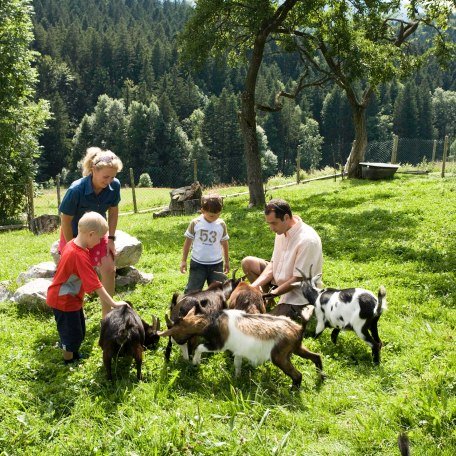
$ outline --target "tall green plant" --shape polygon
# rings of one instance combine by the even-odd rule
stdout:
[[[33,101],[36,72],[32,67],[35,55],[28,47],[33,39],[30,16],[33,11],[28,0],[5,0],[1,2],[0,13],[0,223],[16,218],[23,208],[25,201],[25,187],[28,180],[34,176],[35,172],[34,160],[39,154],[38,142],[37,138],[42,130],[49,115],[47,102],[41,100],[37,102]]]

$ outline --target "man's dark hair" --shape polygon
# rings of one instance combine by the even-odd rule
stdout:
[[[208,212],[215,213],[220,213],[222,209],[223,205],[223,200],[221,196],[217,194],[211,194],[207,195],[202,196],[202,209]]]
[[[282,199],[276,198],[271,200],[267,203],[266,203],[264,212],[267,216],[270,212],[274,211],[276,217],[283,221],[285,214],[288,214],[291,219],[292,213],[289,203]]]

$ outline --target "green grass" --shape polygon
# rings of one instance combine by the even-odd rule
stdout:
[[[205,356],[199,369],[191,366],[174,350],[168,366],[163,361],[165,340],[157,351],[145,353],[144,382],[135,381],[135,369],[119,361],[116,372],[122,377],[111,385],[105,379],[100,350],[97,345],[100,311],[98,301],[89,301],[86,306],[88,333],[82,349],[90,356],[75,368],[65,368],[55,344],[58,338],[53,318],[9,303],[0,303],[0,454],[90,455],[95,454],[138,455],[245,455],[398,455],[396,440],[399,432],[408,431],[414,455],[454,455],[456,450],[456,354],[455,348],[456,305],[455,280],[456,262],[456,180],[425,176],[400,175],[391,181],[320,181],[270,192],[289,200],[297,213],[321,234],[324,252],[324,281],[327,286],[362,286],[376,291],[382,283],[387,289],[388,310],[379,321],[379,333],[384,342],[381,366],[373,366],[369,348],[352,333],[342,333],[336,346],[331,343],[329,330],[316,340],[306,336],[304,343],[312,350],[321,353],[328,380],[319,386],[313,364],[295,357],[293,362],[304,375],[300,393],[290,393],[290,379],[270,363],[256,368],[244,364],[241,379],[235,379],[232,359],[227,353]],[[145,249],[137,268],[155,274],[153,283],[128,291],[128,297],[147,321],[153,313],[163,319],[173,292],[184,288],[187,278],[178,271],[184,232],[191,216],[153,219],[151,213],[120,217],[119,227],[142,240]],[[268,231],[261,212],[246,208],[248,197],[227,198],[223,213],[229,230],[232,267],[238,267],[242,258],[250,254],[270,258],[274,234]],[[56,235],[35,236],[25,231],[0,234],[1,257],[0,280],[15,281],[18,274],[37,262],[50,260],[49,248]]]

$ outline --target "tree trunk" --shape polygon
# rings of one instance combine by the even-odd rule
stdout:
[[[256,127],[255,91],[258,73],[262,60],[266,38],[260,35],[256,39],[254,44],[253,53],[249,63],[245,86],[241,96],[241,101],[240,124],[244,145],[244,150],[247,168],[247,177],[249,192],[249,206],[264,206],[265,200],[262,178],[261,162],[257,138]]]
[[[361,172],[359,164],[364,160],[367,143],[367,141],[366,107],[358,104],[357,106],[352,105],[352,109],[355,132],[355,143],[347,162],[346,168],[349,178],[361,178]]]

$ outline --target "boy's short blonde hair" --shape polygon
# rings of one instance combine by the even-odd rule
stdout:
[[[96,212],[92,211],[93,212],[88,212],[84,214],[81,218],[78,223],[78,231],[85,232],[95,231],[102,236],[107,232],[109,228],[107,221],[103,216]]]
[[[210,193],[212,194],[204,195],[202,197],[202,209],[208,212],[215,213],[219,213],[222,211],[223,205],[223,200],[221,196],[219,194],[215,193]]]

